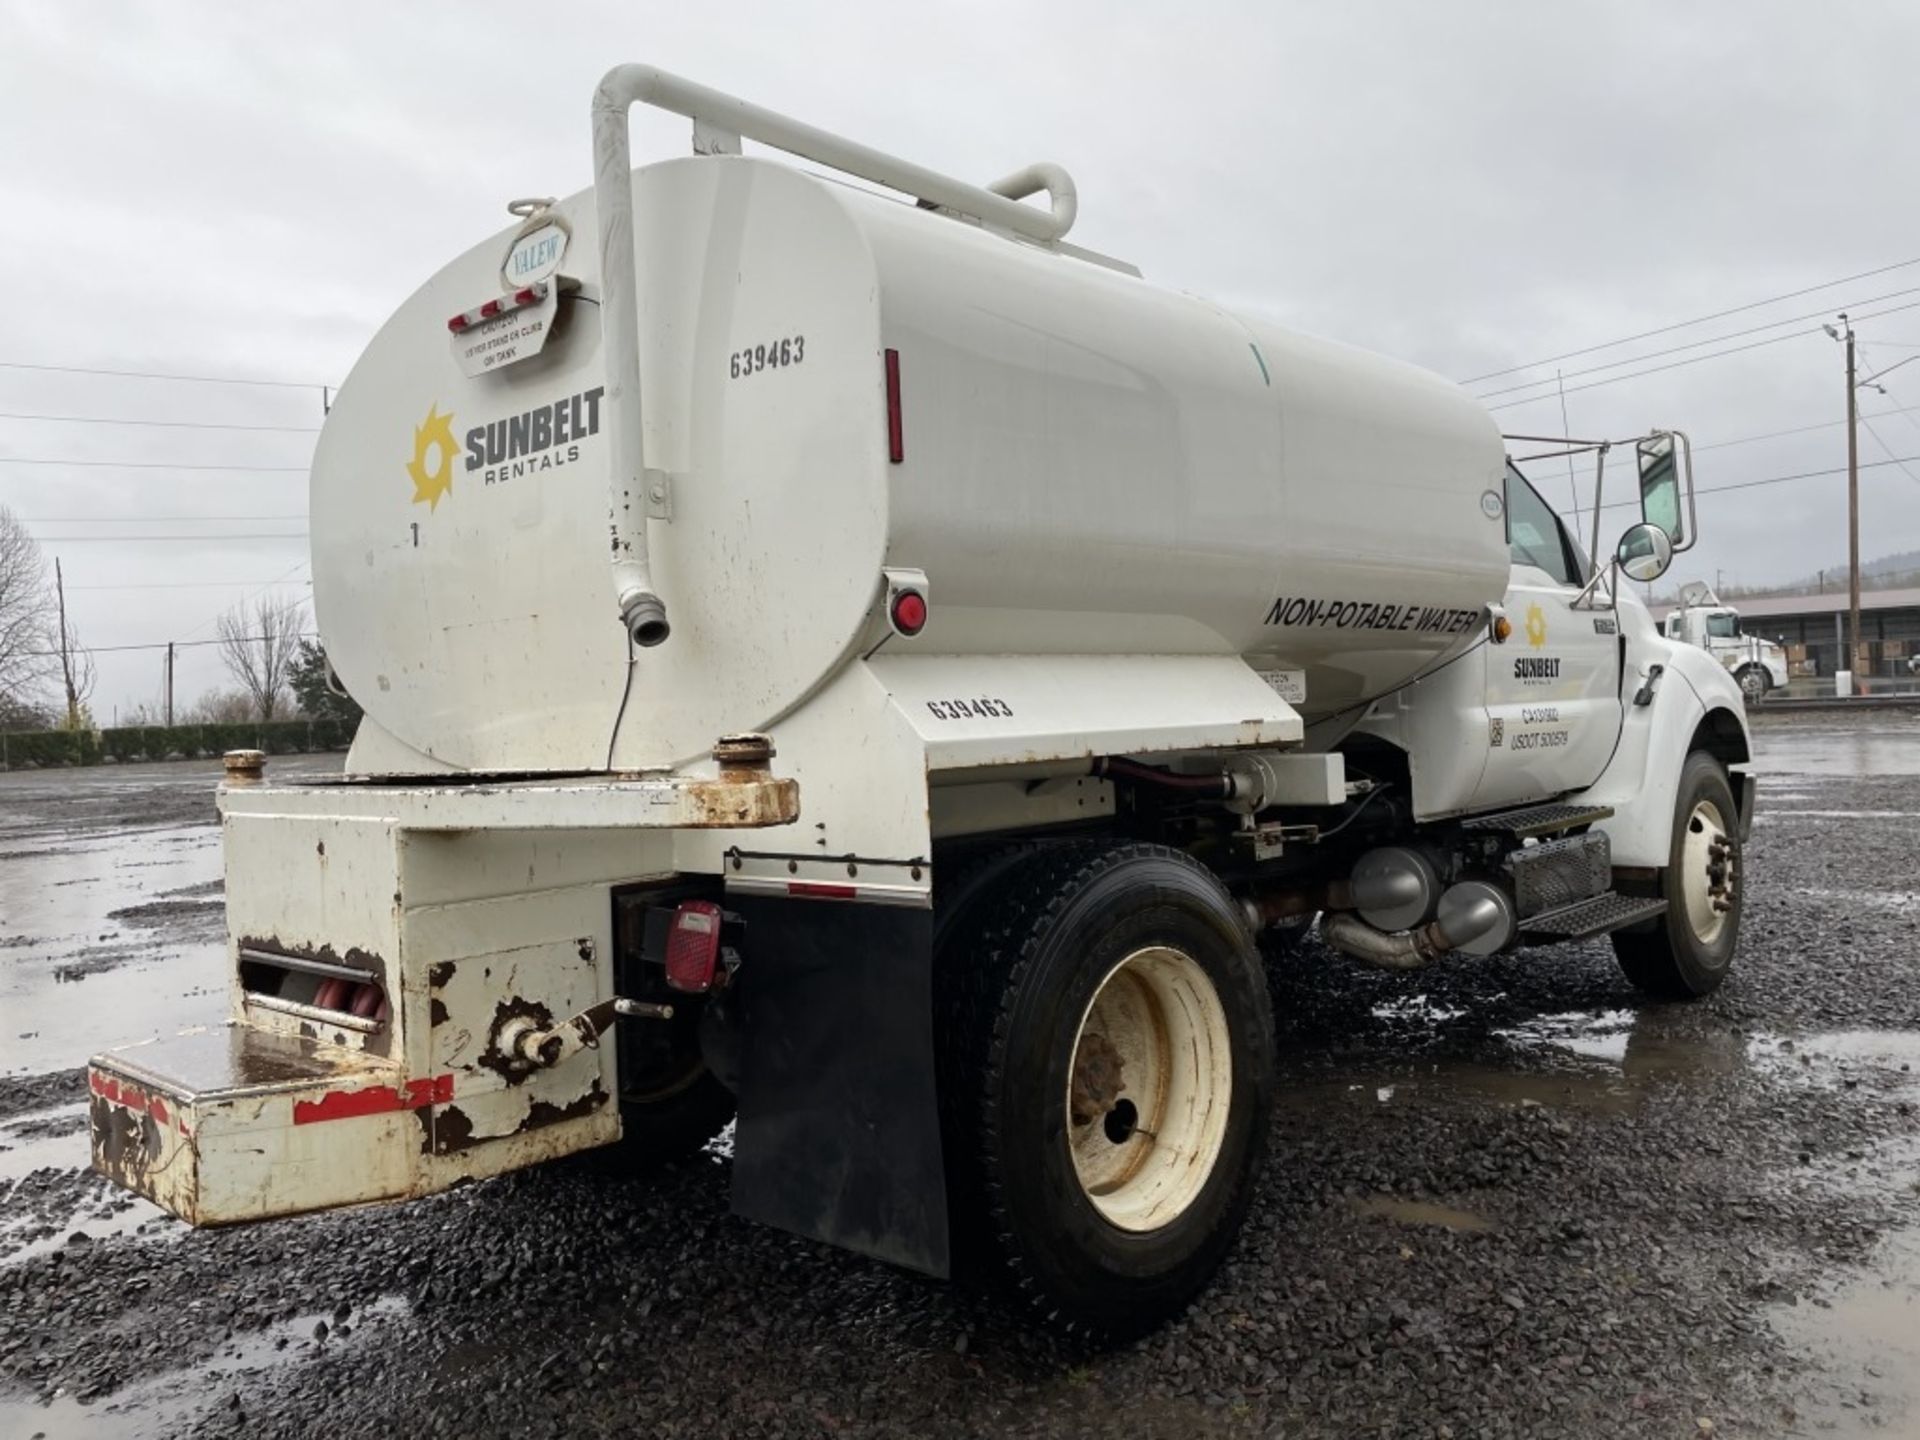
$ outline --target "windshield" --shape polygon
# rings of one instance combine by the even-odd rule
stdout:
[[[1719,612],[1709,615],[1707,621],[1707,634],[1713,638],[1736,638],[1740,633],[1738,616],[1729,612]]]

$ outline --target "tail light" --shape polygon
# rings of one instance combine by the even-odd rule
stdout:
[[[719,904],[703,900],[690,900],[678,905],[670,925],[664,959],[667,984],[673,989],[685,993],[702,994],[714,986],[719,967],[723,917]]]
[[[893,598],[890,615],[893,628],[904,637],[913,637],[923,629],[927,621],[928,611],[925,597],[917,590],[901,590]]]

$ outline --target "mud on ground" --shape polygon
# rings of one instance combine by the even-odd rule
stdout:
[[[1241,1245],[1187,1319],[1136,1345],[1105,1352],[1064,1341],[966,1293],[731,1219],[722,1153],[642,1183],[571,1163],[407,1205],[194,1234],[82,1174],[75,1066],[86,1052],[45,1014],[50,988],[4,1023],[36,1031],[39,1062],[0,1086],[0,1434],[104,1435],[1172,1436],[1660,1436],[1920,1433],[1920,1340],[1905,1319],[1920,1282],[1919,984],[1920,723],[1883,714],[1762,719],[1762,812],[1748,852],[1748,906],[1737,973],[1719,994],[1698,1006],[1647,1006],[1622,981],[1605,942],[1397,976],[1356,970],[1311,944],[1275,970],[1284,1078],[1266,1177]],[[190,864],[171,864],[161,894],[109,894],[62,939],[11,946],[0,919],[0,1003],[11,971],[127,941],[150,903],[208,898]],[[182,983],[142,961],[86,975],[58,998],[138,977],[132,999]],[[98,809],[35,833],[35,846],[84,846],[116,824]],[[125,803],[163,832],[184,814],[136,794]],[[157,912],[159,943],[193,912]]]

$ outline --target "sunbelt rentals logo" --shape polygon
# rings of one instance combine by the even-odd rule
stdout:
[[[464,471],[489,487],[579,462],[583,444],[599,434],[604,388],[597,386],[514,414],[473,426],[456,439],[453,413],[440,413],[435,403],[414,430],[413,453],[405,468],[413,486],[413,503],[428,503],[432,510],[452,489],[456,457],[461,460]]]
[[[437,509],[438,500],[448,494],[452,487],[454,460],[460,449],[453,432],[453,415],[439,413],[436,405],[431,406],[425,420],[415,428],[413,456],[406,466],[406,471],[414,486],[413,503],[429,503],[430,511]]]
[[[1537,603],[1531,603],[1528,608],[1525,620],[1525,633],[1529,645],[1536,649],[1544,648],[1547,641],[1547,620],[1542,607]]]

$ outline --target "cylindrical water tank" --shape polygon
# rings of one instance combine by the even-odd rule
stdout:
[[[765,729],[858,654],[889,566],[925,571],[933,605],[914,653],[1240,653],[1261,669],[1302,671],[1310,720],[1402,683],[1463,640],[1506,586],[1501,440],[1487,412],[1456,386],[1412,367],[1242,317],[1096,263],[758,158],[701,156],[649,166],[635,174],[635,229],[642,308],[642,377],[654,576],[673,621],[668,643],[631,654],[608,583],[606,412],[591,194],[566,199],[546,215],[565,235],[549,332],[538,354],[468,377],[456,360],[447,322],[502,293],[514,230],[479,245],[431,279],[381,330],[338,394],[311,473],[315,608],[335,671],[377,722],[407,744],[450,765],[499,772],[664,766],[705,752],[721,732]],[[898,405],[889,415],[889,352]]]

